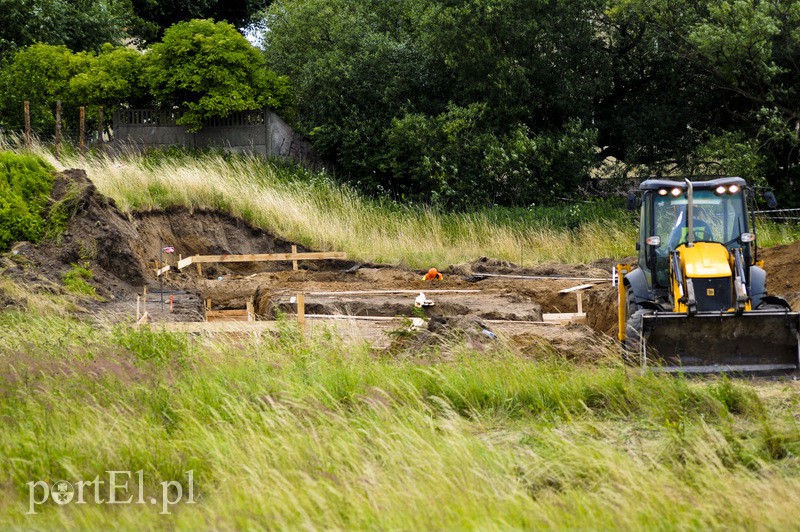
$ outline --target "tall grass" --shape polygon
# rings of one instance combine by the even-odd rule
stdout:
[[[484,209],[470,213],[446,213],[424,206],[399,206],[385,199],[368,199],[326,176],[263,161],[257,158],[205,155],[198,157],[153,157],[129,156],[119,159],[100,157],[82,159],[72,156],[57,162],[45,149],[38,152],[58,168],[82,167],[101,192],[113,198],[122,210],[155,209],[178,205],[194,208],[214,208],[229,212],[283,237],[317,249],[344,251],[361,260],[402,264],[411,267],[442,266],[470,261],[484,255],[528,265],[550,262],[583,263],[606,257],[632,255],[636,230],[634,222],[620,222],[620,215],[611,210],[583,205],[562,209]]]
[[[461,354],[449,362],[436,363],[424,353],[377,357],[365,346],[345,347],[336,336],[325,332],[303,337],[288,323],[278,338],[219,340],[87,324],[46,314],[0,313],[0,415],[7,430],[0,431],[0,527],[50,528],[345,528],[349,529],[668,528],[792,528],[800,516],[800,430],[797,424],[796,386],[789,382],[754,386],[726,381],[694,381],[633,373],[617,365],[579,366],[553,357],[545,347],[534,359],[521,359],[504,346],[480,355],[461,346],[445,347]],[[108,470],[144,471],[146,498],[159,495],[159,481],[178,480],[188,489],[185,472],[192,469],[197,505],[177,504],[167,516],[151,505],[43,505],[28,516],[28,482],[103,478]],[[108,499],[107,484],[100,497]]]

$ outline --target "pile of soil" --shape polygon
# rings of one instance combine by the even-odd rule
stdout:
[[[781,245],[759,250],[759,258],[765,261],[764,267],[767,272],[767,289],[770,294],[785,298],[790,304],[793,310],[800,311],[800,241],[789,245]]]
[[[94,277],[86,281],[95,288],[100,299],[110,302],[130,300],[146,286],[152,291],[158,288],[157,265],[161,257],[167,264],[176,262],[178,251],[185,256],[194,254],[268,253],[290,252],[292,243],[257,228],[238,218],[213,210],[189,210],[183,207],[126,214],[118,209],[113,200],[99,193],[84,171],[75,169],[64,171],[56,176],[51,196],[52,204],[71,214],[66,230],[55,238],[37,245],[25,242],[18,243],[3,261],[4,274],[36,291],[64,293],[62,277],[76,265],[89,269]],[[205,272],[210,276],[256,271],[290,269],[291,263],[262,263],[257,265],[249,264],[214,265]],[[170,276],[169,288],[195,290],[195,281],[179,273]],[[107,304],[87,300],[82,305],[96,311]],[[161,254],[160,250],[167,245],[176,248],[176,255]],[[200,298],[193,298],[196,313],[201,309]],[[298,251],[307,251],[303,246],[298,246]]]
[[[436,316],[428,321],[425,329],[415,330],[410,329],[402,334],[394,334],[395,338],[388,350],[395,353],[429,356],[433,354],[441,357],[453,354],[448,350],[441,350],[436,348],[446,345],[463,344],[479,352],[485,352],[499,346],[497,335],[491,330],[491,326],[478,318],[471,316]]]

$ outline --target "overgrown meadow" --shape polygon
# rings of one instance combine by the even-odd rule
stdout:
[[[276,336],[215,339],[82,323],[64,315],[13,311],[0,314],[0,414],[5,429],[0,434],[1,527],[36,528],[390,528],[415,529],[490,528],[724,528],[789,529],[797,525],[800,500],[800,432],[796,381],[750,383],[723,379],[695,380],[641,373],[608,360],[587,366],[561,359],[543,345],[539,353],[522,358],[501,343],[488,353],[476,354],[458,341],[424,352],[375,353],[366,345],[346,345],[334,334],[323,330],[304,336],[288,322]],[[45,503],[31,507],[29,483],[105,479],[97,500],[109,500],[107,471],[133,471],[126,491],[116,490],[116,500],[138,499],[137,471],[141,471],[145,504],[98,504],[91,489],[84,505]],[[160,482],[181,482],[184,499],[162,511]],[[187,503],[187,471],[192,471],[193,504]]]

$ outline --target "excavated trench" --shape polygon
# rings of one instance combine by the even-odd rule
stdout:
[[[136,297],[147,285],[149,312],[155,321],[201,321],[207,299],[215,309],[241,309],[251,300],[257,319],[271,320],[282,314],[292,315],[297,307],[291,298],[304,293],[306,314],[388,318],[415,315],[414,300],[421,291],[434,303],[422,311],[439,324],[456,324],[460,320],[478,320],[480,330],[505,328],[522,353],[540,342],[570,352],[587,349],[587,345],[612,343],[616,324],[616,291],[609,283],[585,280],[610,277],[612,259],[589,265],[550,264],[527,268],[489,258],[452,266],[437,265],[444,273],[444,281],[422,282],[421,273],[384,265],[362,264],[344,260],[300,261],[299,271],[293,271],[291,262],[204,264],[201,276],[191,267],[164,275],[164,293],[158,293],[162,282],[154,275],[160,256],[173,266],[180,255],[290,253],[293,243],[219,211],[178,207],[130,214],[120,212],[109,198],[100,195],[82,170],[68,170],[57,177],[52,200],[74,213],[65,232],[56,240],[38,245],[20,243],[1,262],[4,274],[37,290],[63,294],[62,276],[77,264],[88,266],[95,276],[89,281],[104,301],[83,301],[81,306],[94,315],[110,321],[131,321]],[[761,257],[767,260],[769,290],[784,294],[795,306],[800,305],[800,243],[764,250]],[[583,309],[587,314],[587,324],[562,327],[540,324],[545,313],[576,313],[576,295],[559,291],[582,284],[593,285],[583,292]],[[0,298],[0,306],[13,306],[19,303],[6,296]],[[167,245],[176,249],[173,255],[161,255],[160,250]],[[298,244],[299,252],[312,251]],[[171,309],[162,303],[171,300]]]

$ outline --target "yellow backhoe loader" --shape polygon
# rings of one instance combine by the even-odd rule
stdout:
[[[629,207],[641,209],[637,269],[625,264],[618,265],[618,335],[625,353],[638,364],[658,370],[694,373],[731,372],[785,372],[800,369],[800,313],[793,312],[785,299],[767,294],[765,265],[757,257],[755,219],[748,220],[748,200],[753,201],[753,192],[740,177],[730,177],[704,181],[647,180],[639,186],[639,195],[628,196]]]

